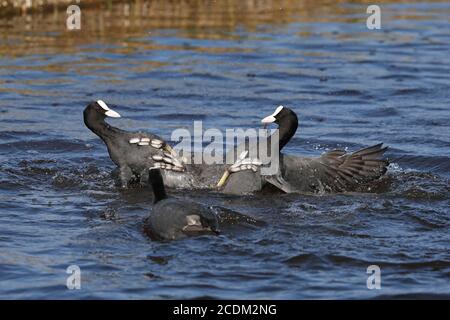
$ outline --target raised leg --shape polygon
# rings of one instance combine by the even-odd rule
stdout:
[[[255,158],[246,158],[248,151],[243,151],[240,155],[238,160],[231,166],[227,168],[217,185],[219,188],[223,186],[229,178],[230,174],[241,171],[248,170],[252,170],[253,172],[257,172],[259,167],[263,164],[262,163],[259,159]]]

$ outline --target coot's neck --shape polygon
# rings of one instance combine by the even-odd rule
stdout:
[[[281,151],[284,146],[289,142],[294,135],[298,127],[298,119],[296,115],[292,114],[288,117],[286,117],[279,120],[279,150]]]
[[[149,182],[151,185],[153,190],[154,196],[154,203],[156,203],[162,200],[167,198],[167,196],[160,169],[150,169],[149,172]]]
[[[113,138],[115,134],[116,134],[122,130],[115,128],[111,126],[105,122],[105,116],[93,110],[88,110],[87,108],[84,112],[84,122],[86,126],[103,140],[105,141],[109,138]]]

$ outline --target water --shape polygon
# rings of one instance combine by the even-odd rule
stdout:
[[[92,8],[83,10],[82,32],[66,32],[64,10],[0,18],[0,297],[25,299],[60,298],[268,298],[273,299],[415,297],[450,297],[450,183],[450,89],[450,3],[382,3],[382,30],[368,31],[365,24],[365,4],[333,2],[284,2],[282,9],[277,2],[229,1],[222,3],[141,2],[115,5],[107,9]],[[268,226],[253,228],[225,227],[223,235],[160,243],[149,240],[142,231],[142,221],[151,208],[152,196],[147,189],[118,190],[110,173],[114,168],[103,144],[82,123],[82,111],[89,100],[104,99],[124,116],[109,123],[128,130],[143,129],[169,138],[172,130],[181,127],[192,128],[194,120],[202,120],[204,128],[259,127],[259,120],[281,104],[292,107],[300,117],[300,130],[286,148],[286,153],[312,155],[337,147],[352,150],[380,142],[390,145],[387,155],[392,163],[386,176],[374,185],[372,192],[363,194],[227,196],[207,191],[184,192],[170,191],[174,195],[230,208],[266,221]],[[74,263],[82,268],[81,290],[66,289],[66,268]],[[381,269],[381,290],[367,290],[367,266],[378,265]]]

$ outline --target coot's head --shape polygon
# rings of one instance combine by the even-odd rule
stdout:
[[[273,114],[270,115],[262,119],[261,122],[265,125],[267,125],[271,123],[275,123],[279,125],[280,126],[284,125],[297,127],[298,123],[298,119],[297,116],[294,111],[286,107],[280,106],[278,107],[277,107]]]
[[[261,120],[265,127],[271,123],[276,123],[279,127],[279,150],[281,151],[284,146],[288,143],[295,133],[298,127],[298,119],[294,111],[288,108],[282,106],[278,106],[274,113],[268,116]]]
[[[113,110],[109,108],[109,107],[105,102],[101,100],[91,102],[85,109],[84,112],[84,116],[85,120],[91,118],[99,118],[103,119],[107,117],[120,118],[120,114]]]

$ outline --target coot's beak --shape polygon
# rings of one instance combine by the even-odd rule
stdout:
[[[106,111],[105,114],[106,116],[115,118],[119,118],[121,117],[120,114],[115,111],[110,109],[111,110]]]
[[[262,119],[261,122],[262,123],[266,126],[271,123],[275,122],[276,120],[276,119],[273,115],[269,115],[271,116],[268,116]]]
[[[113,110],[109,108],[107,104],[103,101],[102,100],[98,100],[97,103],[105,112],[104,113],[106,116],[115,118],[119,118],[121,117],[120,114]]]
[[[278,106],[274,113],[262,119],[261,121],[264,125],[264,127],[265,129],[268,124],[276,122],[276,118],[275,118],[281,111],[284,107],[282,106]]]

